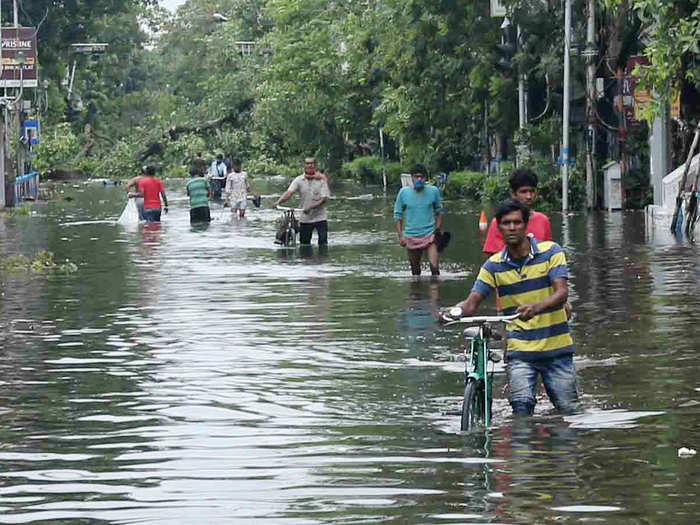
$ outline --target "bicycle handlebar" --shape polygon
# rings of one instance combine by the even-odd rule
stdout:
[[[304,209],[300,208],[295,208],[287,207],[279,205],[276,205],[276,209],[282,211],[302,212],[304,212]]]
[[[467,324],[476,325],[488,323],[502,322],[504,323],[513,321],[519,318],[519,313],[506,316],[486,316],[464,317],[452,320],[446,323],[445,322],[445,326],[456,324]]]

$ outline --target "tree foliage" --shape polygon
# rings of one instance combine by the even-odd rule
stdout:
[[[638,72],[647,88],[654,90],[656,94],[655,103],[649,107],[644,114],[649,121],[669,102],[673,88],[686,81],[694,85],[696,89],[700,89],[700,17],[700,3],[694,0],[604,0],[605,5],[612,10],[622,10],[630,6],[642,24],[643,54],[648,58],[649,64],[639,68]]]
[[[238,155],[262,172],[287,171],[304,156],[316,155],[323,166],[339,173],[345,161],[354,175],[378,171],[361,168],[366,164],[376,167],[379,150],[379,129],[383,129],[389,160],[408,165],[419,160],[435,171],[480,170],[492,156],[513,156],[514,144],[528,145],[537,164],[555,180],[561,123],[563,28],[563,2],[556,0],[504,0],[511,23],[522,31],[511,72],[496,69],[502,19],[489,16],[489,3],[464,0],[189,0],[174,13],[168,13],[151,0],[97,0],[89,2],[38,0],[28,5],[25,24],[37,23],[49,11],[39,30],[41,70],[49,82],[45,130],[67,119],[80,140],[83,164],[90,158],[95,171],[124,176],[142,162],[161,162],[173,173],[185,173],[189,160],[197,153]],[[665,96],[679,79],[700,86],[697,62],[700,12],[696,0],[601,0],[599,16],[599,75],[611,77],[630,55],[643,50],[651,62],[642,72],[646,83]],[[63,81],[74,58],[69,44],[81,41],[108,41],[108,51],[101,57],[79,57],[73,96],[69,101]],[[528,74],[530,121],[524,130],[518,130],[517,72]],[[583,104],[584,59],[574,53],[572,75],[574,106]],[[582,48],[585,32],[585,16],[574,16],[574,48]],[[574,147],[584,148],[583,122],[573,119]],[[574,13],[584,13],[585,0],[573,0]],[[354,157],[372,154],[375,159],[352,163]],[[247,54],[241,42],[253,42],[253,53]]]

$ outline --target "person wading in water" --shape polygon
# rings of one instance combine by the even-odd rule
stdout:
[[[575,369],[573,361],[574,345],[569,329],[565,307],[568,295],[568,269],[565,255],[560,246],[552,241],[539,241],[526,231],[531,211],[518,200],[509,200],[500,205],[495,215],[499,230],[505,242],[505,248],[492,256],[483,264],[467,299],[457,304],[462,316],[473,316],[482,301],[495,291],[500,295],[503,315],[519,314],[519,318],[506,325],[507,343],[506,361],[510,393],[509,398],[514,414],[531,415],[536,404],[535,394],[538,376],[541,376],[547,395],[558,411],[566,414],[580,411]],[[439,316],[443,322],[454,318],[453,312],[449,310]]]
[[[421,262],[423,251],[427,254],[432,276],[439,275],[439,256],[437,247],[435,243],[435,233],[441,229],[443,211],[438,188],[432,185],[426,185],[426,168],[420,164],[416,164],[412,170],[412,186],[403,187],[398,193],[394,207],[394,219],[400,245],[407,248],[409,264],[413,275],[421,275]]]

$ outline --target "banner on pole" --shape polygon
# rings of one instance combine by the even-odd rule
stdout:
[[[491,17],[505,17],[507,13],[506,12],[506,7],[502,4],[501,0],[490,0]]]
[[[2,59],[1,63],[0,88],[36,88],[38,84],[38,70],[36,29],[31,27],[2,28],[1,32],[2,36],[1,43]]]

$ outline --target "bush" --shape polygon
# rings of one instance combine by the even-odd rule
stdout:
[[[55,126],[52,131],[43,134],[41,143],[36,147],[36,156],[33,164],[40,173],[47,173],[60,168],[73,168],[67,164],[73,161],[79,152],[79,140],[73,132],[69,123],[62,123]]]
[[[562,179],[559,167],[544,158],[531,158],[527,165],[531,169],[537,174],[539,179],[538,190],[539,197],[537,207],[546,210],[561,209],[562,193]],[[569,193],[569,209],[581,209],[585,204],[585,159],[580,155],[569,171],[568,185]]]
[[[95,169],[96,175],[114,180],[121,179],[127,179],[136,176],[139,172],[140,167],[139,163],[136,159],[138,150],[138,145],[129,143],[124,140],[120,140],[114,146],[103,158],[101,163]]]
[[[484,182],[487,176],[485,173],[469,171],[454,172],[448,176],[445,189],[445,194],[447,198],[465,197],[477,200],[481,200],[483,196],[483,190]]]
[[[252,176],[269,175],[281,175],[291,177],[301,174],[301,167],[296,167],[282,164],[264,154],[262,154],[257,157],[251,159],[246,163],[244,163],[243,169]]]
[[[198,153],[207,151],[206,143],[203,139],[195,134],[190,133],[186,133],[179,136],[176,141],[164,141],[165,150],[162,156],[164,165],[168,167],[166,171],[176,171],[171,168],[182,166],[184,164],[189,165],[190,161],[195,158]]]
[[[499,175],[493,174],[486,177],[483,188],[483,196],[482,200],[491,203],[496,204],[510,197],[510,189],[508,181],[508,174]]]
[[[365,184],[374,185],[383,185],[382,166],[381,158],[373,156],[365,156],[363,157],[358,157],[352,161],[343,164],[340,175],[344,178],[351,178],[360,181]],[[384,167],[387,179],[387,184],[392,186],[396,185],[400,185],[400,174],[408,171],[399,162],[385,162]]]
[[[495,203],[506,199],[509,195],[508,177],[504,175],[488,174],[480,172],[467,171],[451,173],[447,180],[445,193],[447,197],[453,198],[458,197],[463,197],[486,202]]]

